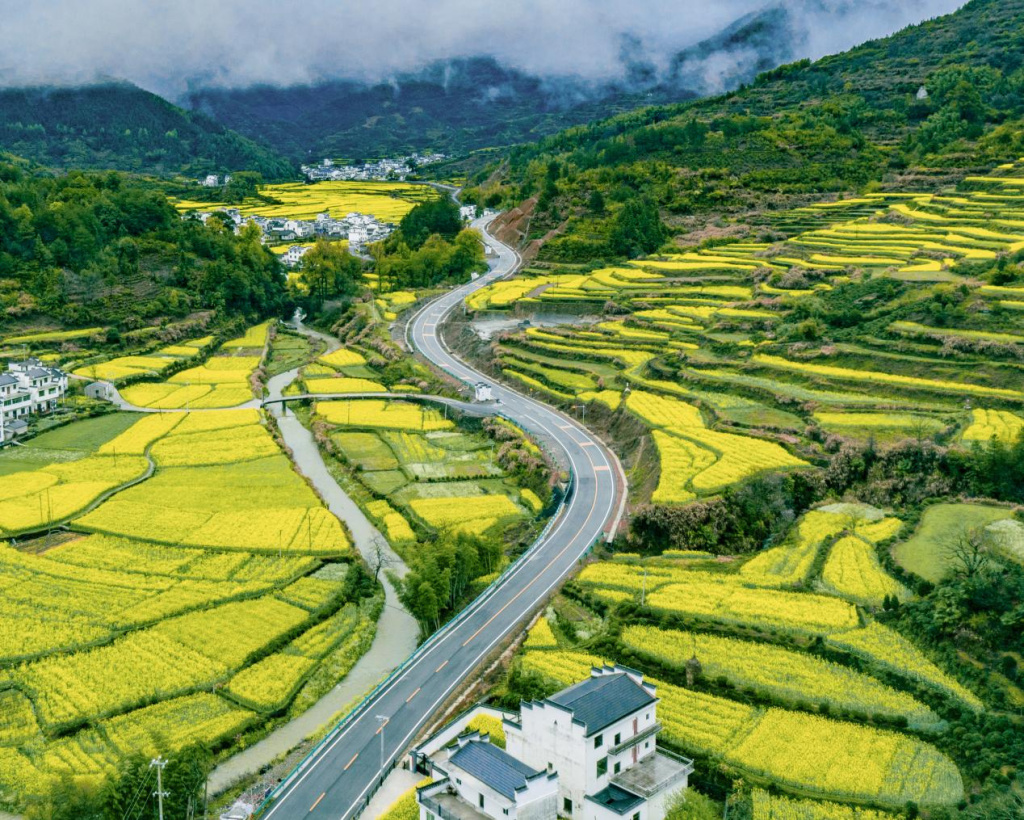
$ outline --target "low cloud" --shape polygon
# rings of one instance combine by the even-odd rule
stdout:
[[[268,0],[38,0],[28,3],[0,0],[0,85],[79,84],[112,78],[125,79],[172,98],[201,87],[287,86],[343,78],[380,81],[438,60],[488,55],[513,68],[544,77],[574,77],[596,82],[620,79],[628,69],[622,58],[624,42],[632,55],[642,54],[655,73],[668,69],[675,53],[720,31],[741,16],[767,7],[764,0],[637,0],[625,5],[619,0],[521,0],[517,3],[486,3],[479,0],[379,0],[369,3],[346,0],[309,0],[297,5]],[[795,56],[819,57],[960,7],[963,0],[779,0],[794,22],[790,52]],[[716,67],[708,62],[708,87],[714,87]]]

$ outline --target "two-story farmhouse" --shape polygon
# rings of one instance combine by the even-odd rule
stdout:
[[[557,816],[577,820],[664,820],[670,799],[687,788],[693,762],[657,748],[657,699],[655,687],[645,682],[640,672],[619,666],[592,669],[591,677],[543,700],[522,703],[518,719],[503,719],[507,750],[498,749],[477,733],[458,738],[457,746],[448,747],[448,763],[425,759],[424,750],[430,748],[431,738],[412,753],[417,765],[442,776],[439,781],[418,790],[421,820],[433,818],[527,818],[531,820],[554,820]],[[460,761],[473,760],[470,773]]]
[[[67,389],[67,375],[59,369],[45,366],[39,359],[30,359],[9,364],[7,372],[0,374],[0,442],[5,441],[27,426],[25,418],[31,414],[50,412],[56,408]]]

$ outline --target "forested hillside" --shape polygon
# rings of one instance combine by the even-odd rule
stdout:
[[[241,133],[263,140],[296,162],[325,157],[358,160],[431,149],[456,154],[537,139],[567,127],[641,106],[649,101],[651,89],[631,90],[612,87],[596,90],[566,83],[558,85],[503,67],[491,59],[479,58],[439,64],[392,81],[369,85],[341,80],[311,86],[280,88],[262,86],[244,89],[202,89],[188,98],[189,108],[204,112]],[[692,98],[695,93],[661,88],[654,99],[663,101]]]
[[[128,83],[110,83],[79,88],[41,88],[0,90],[0,148],[49,167],[113,169],[162,174],[181,172],[193,176],[242,170],[258,171],[268,179],[289,176],[293,169],[275,153],[200,114],[187,112],[148,92]]]
[[[258,231],[236,235],[218,219],[212,217],[206,225],[194,220],[182,221],[165,195],[145,183],[115,172],[99,173],[72,172],[58,178],[17,165],[0,163],[0,328],[6,336],[13,330],[102,324],[124,332],[164,318],[184,317],[197,310],[216,310],[222,315],[265,316],[281,309],[285,300],[285,279],[278,261],[261,244]]]
[[[743,213],[749,225],[751,216],[829,194],[861,190],[868,186],[931,186],[958,179],[967,171],[1018,158],[1024,149],[1019,129],[1024,107],[1024,1],[974,0],[961,10],[814,63],[803,61],[764,73],[750,86],[724,96],[692,103],[649,108],[569,130],[533,145],[523,146],[476,177],[469,198],[515,204],[532,197],[537,199],[527,233],[535,239],[555,229],[564,235],[546,244],[550,258],[577,260],[621,253],[611,239],[621,203],[641,196],[650,200],[677,233],[705,227],[709,214]],[[722,234],[721,224],[708,235]]]

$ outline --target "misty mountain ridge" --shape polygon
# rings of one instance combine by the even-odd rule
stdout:
[[[52,168],[93,168],[164,174],[183,172],[198,176],[242,168],[256,170],[268,177],[288,176],[292,167],[275,153],[196,112],[186,112],[156,95],[123,81],[111,81],[84,87],[42,87],[0,90],[0,149]]]
[[[621,37],[618,78],[611,81],[574,76],[537,76],[503,65],[496,57],[484,56],[446,60],[375,83],[341,79],[311,85],[280,88],[266,85],[242,89],[195,88],[180,101],[184,107],[199,111],[253,139],[261,140],[294,160],[303,161],[322,156],[356,159],[432,148],[452,154],[533,140],[584,122],[647,105],[682,101],[733,88],[753,79],[757,74],[798,57],[806,39],[790,3],[778,3],[740,17],[717,34],[674,54],[665,66],[647,57],[643,42],[630,36]]]
[[[739,87],[764,71],[803,57],[819,55],[863,36],[868,29],[892,28],[960,0],[860,0],[780,0],[761,6],[754,0],[733,0],[700,14],[684,7],[658,25],[657,8],[640,5],[628,21],[615,13],[610,24],[596,2],[589,17],[574,5],[567,16],[612,26],[596,66],[592,49],[599,48],[592,30],[573,31],[562,52],[540,60],[544,43],[558,37],[567,24],[535,19],[533,30],[505,45],[480,38],[469,48],[451,46],[443,59],[430,60],[431,49],[423,53],[425,65],[390,73],[386,67],[411,60],[373,51],[376,72],[345,72],[390,23],[383,13],[338,51],[333,65],[316,72],[310,50],[332,36],[325,20],[317,32],[304,28],[310,48],[259,50],[250,42],[245,72],[226,45],[204,62],[200,41],[172,65],[163,65],[161,53],[152,53],[153,64],[135,65],[149,30],[139,29],[134,49],[103,52],[123,60],[116,67],[82,64],[80,72],[53,72],[60,85],[0,89],[0,149],[51,167],[113,168],[148,173],[198,175],[245,169],[259,170],[268,178],[289,177],[298,163],[328,157],[355,160],[433,149],[452,155],[536,141],[566,128],[652,105],[682,102]],[[87,83],[85,78],[109,76],[119,71],[130,80]],[[288,80],[305,75],[329,78],[306,85]],[[280,37],[287,39],[288,20],[281,22]],[[245,30],[230,43],[236,51]],[[161,97],[138,85],[162,89]],[[253,78],[269,77],[268,84],[254,84]],[[0,78],[13,82],[10,68]],[[267,21],[253,17],[257,29]]]

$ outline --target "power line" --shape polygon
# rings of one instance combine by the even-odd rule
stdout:
[[[127,820],[130,816],[143,791],[147,786],[149,781],[152,776],[152,769],[150,769],[137,789],[135,794],[128,808],[123,816],[123,820]]]

